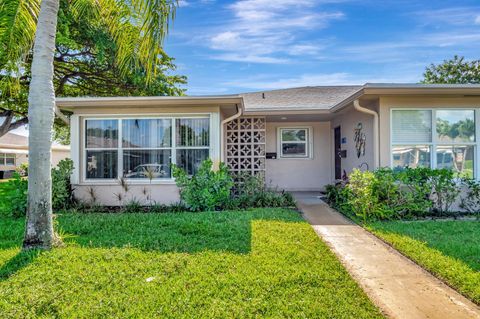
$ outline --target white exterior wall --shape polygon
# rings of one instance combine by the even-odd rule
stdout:
[[[363,113],[356,111],[352,106],[337,116],[331,121],[332,135],[332,162],[334,159],[334,155],[333,132],[334,128],[340,126],[342,138],[345,138],[346,143],[341,144],[341,149],[347,151],[347,155],[346,158],[342,158],[342,174],[344,169],[348,174],[355,168],[362,166],[361,170],[366,170],[366,166],[364,163],[368,164],[369,170],[374,169],[374,151],[373,128],[374,123],[373,116],[368,114]],[[361,155],[358,158],[354,139],[355,133],[355,129],[360,122],[363,127],[363,132],[366,136],[365,151],[365,155]]]
[[[155,203],[162,204],[172,204],[180,201],[180,197],[178,188],[174,182],[158,184],[141,183],[136,182],[135,184],[129,184],[127,193],[120,184],[98,184],[100,183],[89,185],[74,185],[75,191],[74,190],[75,198],[84,203],[111,206],[121,206],[126,205],[132,201],[136,201],[143,205],[150,205]],[[122,194],[122,201],[119,201],[117,194]],[[91,194],[92,190],[95,198],[94,202]]]
[[[266,129],[266,148],[267,152],[277,152],[277,159],[266,159],[266,181],[267,185],[290,191],[314,191],[323,190],[324,186],[331,183],[333,174],[332,157],[331,158],[332,140],[330,122],[267,122]],[[281,127],[311,127],[313,131],[313,156],[309,158],[295,159],[279,158],[279,150],[277,148],[277,129]]]

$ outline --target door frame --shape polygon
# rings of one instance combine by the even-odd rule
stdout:
[[[334,157],[334,180],[338,180],[342,178],[342,161],[340,153],[341,149],[342,141],[341,142],[342,137],[341,132],[341,125],[337,125],[339,126],[334,127],[333,141]]]

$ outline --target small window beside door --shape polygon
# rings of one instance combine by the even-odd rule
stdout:
[[[278,132],[279,138],[279,150],[281,158],[311,158],[311,129],[307,127],[294,127],[292,128],[279,128]]]

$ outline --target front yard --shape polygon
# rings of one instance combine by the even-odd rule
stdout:
[[[391,221],[370,223],[367,228],[398,250],[442,279],[478,304],[480,304],[480,221],[463,221],[459,220],[443,221],[438,221]]]
[[[19,249],[25,220],[0,218],[0,311],[3,317],[80,317],[84,318],[117,317],[151,317],[174,318],[186,317],[249,318],[255,317],[354,318],[376,318],[382,316],[326,246],[296,211],[283,209],[256,209],[251,211],[212,213],[149,214],[61,214],[55,220],[67,246],[42,253],[21,253]]]

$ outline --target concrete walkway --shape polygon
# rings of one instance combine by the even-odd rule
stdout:
[[[294,193],[299,208],[303,213],[305,218],[312,226],[318,235],[327,243],[371,299],[382,311],[387,317],[412,319],[417,318],[453,318],[457,319],[466,318],[480,318],[480,308],[386,244],[359,226],[354,224],[320,200],[315,193]]]

